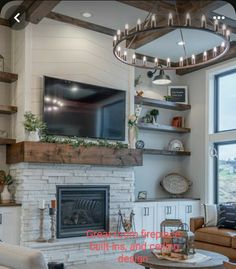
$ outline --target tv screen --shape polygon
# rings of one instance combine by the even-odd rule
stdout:
[[[52,135],[67,136],[74,136],[86,138],[91,138],[115,140],[125,141],[125,110],[126,96],[125,91],[77,82],[48,77],[44,77],[44,121],[47,125],[47,133]]]

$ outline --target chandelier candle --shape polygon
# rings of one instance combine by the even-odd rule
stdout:
[[[172,13],[169,13],[168,22],[168,26],[173,26],[173,17]]]
[[[191,25],[191,17],[188,11],[183,21],[181,17],[178,23],[174,21],[174,16],[179,17],[182,15],[169,13],[166,14],[168,21],[166,21],[166,25],[158,25],[160,20],[158,14],[156,14],[149,12],[149,16],[143,21],[139,18],[136,25],[132,26],[128,23],[124,25],[124,30],[122,31],[118,29],[113,38],[113,53],[116,58],[124,64],[138,68],[160,70],[175,70],[186,69],[198,66],[203,66],[209,63],[214,62],[226,54],[230,47],[230,32],[226,25],[218,21],[217,16],[213,22],[213,27],[207,24],[207,18],[205,14],[201,14],[200,17],[194,20],[194,25]],[[147,36],[154,33],[159,34],[161,31],[180,30],[180,39],[184,45],[185,41],[186,41],[181,34],[182,29],[187,29],[192,32],[192,35],[197,35],[201,33],[209,34],[209,39],[211,39],[213,34],[219,42],[213,45],[217,48],[210,50],[206,47],[201,50],[197,53],[194,51],[190,54],[188,47],[182,46],[183,51],[180,55],[191,55],[187,58],[186,56],[182,59],[178,57],[179,61],[173,62],[170,61],[170,55],[165,56],[167,60],[161,58],[159,54],[157,59],[144,54],[141,60],[137,59],[137,56],[134,56],[136,52],[131,46],[127,47],[128,40],[132,40],[134,46],[138,39],[143,37],[143,35]],[[166,64],[159,65],[164,60]],[[175,54],[172,59],[177,58]],[[220,45],[224,42],[224,46]],[[192,53],[194,57],[191,56]]]
[[[136,29],[137,31],[141,31],[141,19],[138,19],[137,21],[137,25]]]
[[[124,34],[127,36],[129,33],[129,25],[127,24],[125,24],[125,29]]]
[[[151,18],[151,26],[152,28],[156,27],[156,16],[154,13]]]
[[[188,12],[186,15],[186,26],[190,26],[191,24],[191,20],[190,15]]]
[[[206,16],[204,15],[202,15],[201,20],[201,26],[202,28],[206,28]]]

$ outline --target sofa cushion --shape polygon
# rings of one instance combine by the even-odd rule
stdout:
[[[236,231],[229,229],[220,229],[216,227],[206,227],[198,229],[195,233],[195,240],[198,241],[214,244],[220,245],[222,246],[231,247],[232,245],[232,240],[235,235],[236,237]]]
[[[236,204],[230,203],[228,204],[221,204],[219,205],[218,216],[218,221],[217,225],[219,228],[223,228],[234,229],[236,230]]]
[[[218,206],[215,204],[203,204],[204,210],[204,221],[205,219],[204,226],[207,227],[215,227],[217,226],[218,216]]]
[[[11,269],[11,268],[3,266],[0,265],[0,269]]]
[[[232,248],[236,249],[236,237],[235,235],[232,239]]]

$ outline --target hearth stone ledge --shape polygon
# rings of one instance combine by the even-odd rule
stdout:
[[[80,185],[110,185],[110,231],[116,231],[117,223],[117,215],[119,208],[127,216],[133,208],[135,198],[134,195],[134,169],[131,167],[111,167],[88,165],[66,164],[19,163],[10,165],[9,168],[12,175],[16,180],[17,184],[16,201],[22,204],[20,225],[21,223],[20,245],[29,246],[41,249],[48,261],[52,260],[61,261],[71,265],[112,259],[116,257],[115,251],[107,252],[95,251],[91,252],[89,248],[89,243],[86,237],[77,238],[61,239],[56,243],[50,243],[41,244],[35,242],[39,235],[39,212],[38,205],[40,200],[46,200],[48,205],[51,200],[55,199],[56,189],[57,185],[79,184]],[[48,213],[48,209],[46,209],[44,227],[44,238],[50,239],[50,221]],[[111,239],[115,242],[122,240],[125,244],[136,243],[138,239]]]

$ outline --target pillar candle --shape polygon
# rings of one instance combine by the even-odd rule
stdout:
[[[39,200],[39,209],[45,209],[45,200],[41,200],[40,202]]]
[[[51,208],[54,208],[55,210],[56,206],[56,200],[51,200]]]

